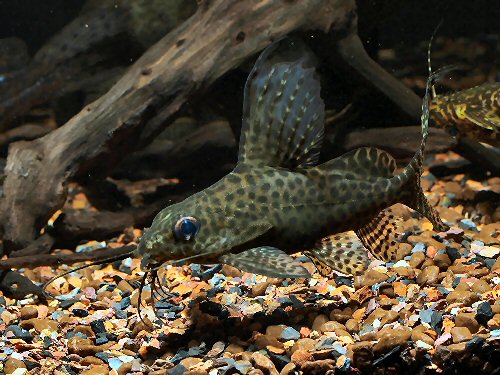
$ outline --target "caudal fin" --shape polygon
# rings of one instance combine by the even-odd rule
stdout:
[[[435,230],[440,231],[446,231],[449,227],[444,224],[435,210],[428,202],[421,188],[420,180],[422,173],[423,157],[428,135],[428,128],[430,112],[429,111],[429,105],[431,88],[436,77],[443,73],[439,71],[429,75],[426,85],[425,95],[423,100],[422,109],[421,121],[422,139],[420,147],[417,151],[409,164],[401,174],[396,175],[393,179],[399,180],[403,185],[401,191],[402,196],[401,199],[402,203],[415,210],[428,219],[432,223]]]

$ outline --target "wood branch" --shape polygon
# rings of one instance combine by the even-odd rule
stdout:
[[[9,267],[1,267],[1,263],[5,261],[0,261],[0,269],[3,271],[0,271],[0,290],[5,294],[10,297],[17,299],[21,299],[25,298],[28,294],[32,294],[37,295],[40,299],[45,300],[45,297],[43,293],[42,288],[36,285],[29,279],[16,271],[11,271]],[[46,258],[47,254],[39,257],[40,258]],[[30,257],[23,257],[26,258],[32,258]]]
[[[354,131],[346,135],[343,145],[346,150],[369,146],[383,149],[389,152],[393,156],[400,159],[412,157],[420,145],[421,137],[421,126],[407,126],[405,127],[377,128],[372,128],[364,130]],[[429,136],[426,148],[426,152],[432,153],[443,152],[447,151],[455,145],[457,142],[442,129],[431,128],[429,132]]]
[[[0,147],[3,147],[11,143],[22,140],[33,140],[41,137],[47,134],[52,130],[46,126],[39,125],[35,124],[26,124],[10,130],[0,135]]]
[[[67,180],[89,174],[103,176],[127,154],[141,145],[148,144],[168,123],[189,97],[205,88],[222,75],[265,47],[272,41],[297,29],[317,29],[328,31],[333,23],[337,29],[345,28],[355,13],[355,0],[303,0],[299,2],[285,2],[281,0],[214,0],[201,3],[197,13],[149,49],[105,95],[85,108],[63,126],[40,139],[30,142],[19,142],[11,145],[6,167],[7,175],[4,185],[5,197],[3,201],[5,245],[14,248],[23,247],[36,238],[38,231],[58,208],[62,207],[66,197]]]
[[[51,253],[50,252],[55,242],[54,237],[49,234],[45,233],[45,234],[39,237],[29,245],[25,248],[15,252],[15,256],[18,257],[34,255],[39,255]]]
[[[68,265],[81,262],[90,261],[98,261],[123,255],[130,253],[136,248],[136,245],[128,245],[116,248],[107,248],[90,252],[75,253],[69,254],[52,254],[34,255],[10,258],[4,260],[0,260],[0,270],[4,270],[26,268],[33,268],[43,266],[53,266],[61,264],[66,264]],[[0,283],[2,282],[1,275],[0,277]],[[34,293],[32,290],[30,293]]]

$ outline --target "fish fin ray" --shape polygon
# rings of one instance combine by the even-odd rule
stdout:
[[[356,177],[359,177],[363,179],[368,179],[371,177],[378,177],[388,178],[393,177],[396,167],[396,161],[390,154],[383,150],[371,147],[363,147],[348,152],[339,157],[322,164],[317,167],[318,169],[323,170],[327,173],[348,172]]]
[[[368,254],[359,240],[353,232],[346,232],[329,236],[322,239],[311,249],[304,251],[304,255],[310,258],[315,265],[321,275],[328,276],[333,270],[342,273],[347,274],[360,275],[368,268],[369,262]]]
[[[236,254],[229,253],[224,255],[219,258],[220,262],[233,266],[247,272],[259,274],[270,277],[291,278],[311,278],[309,272],[297,261],[281,250],[273,247],[263,246],[244,251]]]
[[[317,164],[324,134],[324,104],[320,96],[320,83],[314,76],[314,69],[308,67],[304,58],[299,58],[291,62],[279,62],[272,65],[267,59],[270,52],[266,50],[258,60],[248,78],[245,89],[242,130],[240,140],[238,162],[255,165],[277,166],[290,169],[301,168],[306,168]]]

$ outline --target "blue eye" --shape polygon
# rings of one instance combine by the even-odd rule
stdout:
[[[191,240],[195,236],[198,231],[200,227],[200,223],[196,218],[192,217],[183,217],[178,220],[174,227],[174,232],[177,239],[186,241]]]

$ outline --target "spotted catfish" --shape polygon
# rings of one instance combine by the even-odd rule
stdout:
[[[496,147],[500,147],[500,82],[488,83],[446,95],[436,95],[433,99],[430,108],[431,114],[431,118],[436,125],[442,127],[462,136],[478,140]]]
[[[307,66],[304,59],[270,63],[271,47],[262,54],[251,72],[245,88],[243,119],[238,162],[234,170],[213,185],[179,203],[167,207],[157,215],[150,228],[146,230],[138,246],[137,255],[142,257],[144,269],[155,270],[165,262],[225,263],[249,272],[275,277],[310,277],[308,271],[289,254],[304,250],[316,263],[347,274],[359,274],[367,268],[368,254],[359,241],[379,258],[392,258],[394,243],[387,242],[394,230],[394,218],[382,211],[399,201],[416,210],[429,219],[437,230],[447,229],[427,201],[420,187],[422,158],[428,131],[428,94],[423,103],[421,146],[409,164],[400,173],[395,174],[396,163],[388,153],[374,148],[361,148],[319,165],[318,158],[324,132],[324,105],[320,95],[320,85],[314,74],[314,69]],[[354,230],[359,240],[346,231]]]

